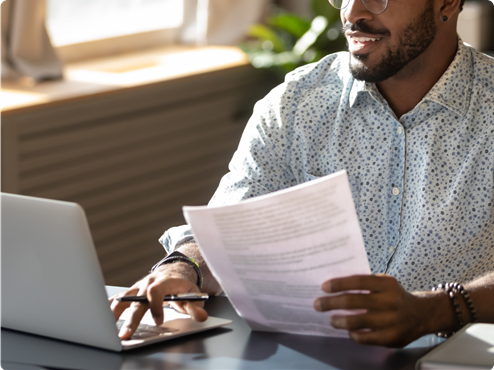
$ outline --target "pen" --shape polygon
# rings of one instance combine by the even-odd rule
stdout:
[[[184,294],[170,295],[166,295],[162,301],[201,301],[209,299],[209,295],[205,293],[182,293]],[[119,302],[132,302],[149,303],[146,296],[132,296],[124,296],[116,298]]]

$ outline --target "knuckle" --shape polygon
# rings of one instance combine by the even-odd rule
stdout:
[[[357,285],[360,286],[365,284],[369,277],[365,275],[356,275],[355,278]]]
[[[346,308],[350,305],[352,301],[352,297],[350,295],[344,294],[346,295],[342,295],[337,298],[341,306],[341,308]]]
[[[369,321],[369,319],[367,315],[354,315],[350,316],[347,316],[348,329],[351,330],[360,330],[368,328],[370,326]]]
[[[155,281],[155,277],[154,273],[152,273],[146,276],[141,280],[139,285],[141,286],[143,285],[147,285],[151,284]]]
[[[332,292],[337,292],[341,290],[341,280],[339,279],[331,279],[329,283],[329,291]]]
[[[147,291],[151,296],[155,296],[161,293],[161,287],[160,285],[156,283],[153,283],[148,286]]]
[[[342,322],[347,330],[355,330],[360,328],[360,321],[358,317],[350,316],[345,316],[343,317],[342,318]]]
[[[382,341],[381,334],[381,333],[366,330],[364,331],[360,330],[358,331],[351,331],[350,334],[350,338],[356,342],[363,345],[382,345],[386,344]]]
[[[388,309],[397,310],[403,307],[404,303],[403,299],[400,295],[396,295],[394,294],[388,298]]]
[[[383,278],[385,279],[383,280],[388,287],[391,288],[397,288],[399,284],[395,278],[395,277],[389,275],[385,275]]]
[[[368,333],[359,331],[350,331],[349,336],[350,334],[351,339],[360,344],[366,345],[371,344],[373,344],[373,342],[370,337]]]
[[[398,347],[402,346],[400,344],[401,337],[398,332],[394,331],[390,331],[389,333],[385,338],[384,344],[389,347]]]
[[[331,303],[331,299],[330,299],[326,297],[323,297],[319,299],[319,303],[321,311],[327,311],[332,309]]]
[[[362,304],[362,298],[360,294],[345,294],[338,297],[339,308],[348,309],[361,308]]]

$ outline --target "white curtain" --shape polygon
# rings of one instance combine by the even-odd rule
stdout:
[[[2,78],[11,78],[28,77],[36,81],[47,79],[62,78],[63,66],[52,46],[45,26],[46,0],[7,0],[1,4],[1,54]]]
[[[250,25],[261,21],[267,10],[267,7],[271,0],[185,0],[185,6],[184,23],[181,42],[188,43],[196,43],[199,45],[208,45],[212,44],[223,45],[234,45],[244,37],[246,32]]]

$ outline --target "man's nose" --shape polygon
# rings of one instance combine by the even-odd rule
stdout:
[[[341,11],[341,18],[344,25],[347,21],[354,24],[360,19],[369,20],[374,16],[365,6],[362,0],[350,0],[348,5],[343,9]]]

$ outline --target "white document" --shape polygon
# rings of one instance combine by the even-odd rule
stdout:
[[[333,329],[329,323],[330,312],[321,313],[314,310],[313,303],[316,298],[325,295],[320,286],[330,278],[361,274],[370,274],[370,269],[346,171],[341,171],[332,175],[276,192],[243,201],[234,205],[218,207],[184,207],[184,215],[191,227],[205,259],[213,274],[228,296],[239,315],[245,319],[254,330],[273,331],[313,335],[347,337],[347,331]]]

